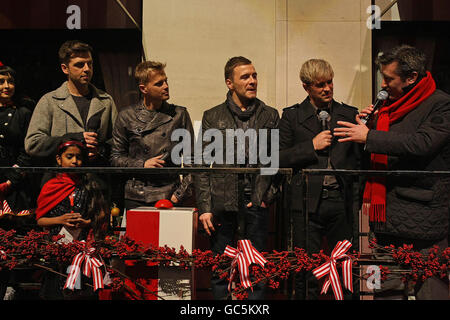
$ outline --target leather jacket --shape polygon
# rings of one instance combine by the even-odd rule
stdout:
[[[200,214],[207,212],[217,213],[227,211],[239,212],[239,201],[238,178],[238,174],[213,174],[201,173],[194,176],[197,205]],[[226,102],[204,112],[202,123],[202,135],[209,129],[219,129],[224,137],[223,148],[226,149],[225,133],[227,129],[237,129],[238,127],[234,118]],[[252,181],[252,188],[251,201],[256,206],[260,206],[263,201],[270,203],[277,192],[273,182],[273,176],[269,175],[262,175],[258,174]],[[254,117],[254,128],[259,135],[259,129],[277,129],[279,122],[279,115],[277,110],[271,107],[266,106],[261,100],[259,106],[252,117]],[[213,163],[213,167],[236,167],[236,165],[226,164],[217,165]],[[261,167],[258,160],[258,164],[254,165],[256,167]],[[236,141],[234,144],[234,150],[236,150]],[[204,142],[203,151],[206,145]],[[268,136],[270,139],[270,132]]]
[[[145,161],[158,155],[165,154],[166,167],[174,167],[170,155],[172,149],[179,141],[171,141],[172,132],[176,129],[182,128],[188,130],[193,138],[194,136],[193,129],[190,117],[186,108],[164,102],[159,110],[152,112],[147,110],[141,101],[139,104],[130,106],[120,111],[113,132],[111,158],[112,165],[119,167],[144,167]],[[193,178],[188,175],[183,178],[181,183],[179,174],[169,175],[153,175],[129,177],[125,186],[125,199],[151,203],[163,199],[170,199],[173,194],[181,201],[185,197]]]

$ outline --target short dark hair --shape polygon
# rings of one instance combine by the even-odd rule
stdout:
[[[244,57],[240,56],[235,56],[237,57],[233,57],[228,60],[225,66],[224,71],[225,80],[230,79],[231,79],[234,70],[237,66],[244,65],[249,65],[253,63],[248,59]]]
[[[425,54],[416,48],[408,45],[400,45],[384,53],[382,53],[376,58],[375,62],[380,70],[382,66],[397,62],[398,66],[396,72],[403,81],[410,76],[413,72],[417,72],[420,77],[426,76],[426,70],[427,58]]]
[[[82,141],[78,139],[73,137],[68,137],[70,138],[64,138],[60,143],[57,148],[56,154],[57,156],[61,156],[70,146],[74,146],[78,148],[81,152],[82,154],[83,164],[84,166],[88,159],[88,153],[85,145]]]
[[[59,59],[61,64],[68,64],[71,58],[81,55],[85,53],[91,53],[92,55],[93,50],[91,46],[90,45],[77,40],[70,40],[63,43],[58,52]]]
[[[12,78],[15,82],[16,78],[16,73],[14,69],[8,66],[4,65],[3,65],[1,66],[0,67],[0,75],[8,76]]]

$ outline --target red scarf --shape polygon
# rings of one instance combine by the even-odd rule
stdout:
[[[376,126],[376,130],[385,131],[389,131],[390,125],[401,119],[425,100],[435,91],[436,87],[435,82],[428,70],[426,76],[417,85],[401,98],[390,105],[384,106],[380,109]],[[379,177],[370,177],[367,182],[364,191],[362,211],[365,214],[369,214],[369,218],[371,222],[386,222],[386,178],[381,176]],[[377,154],[371,153],[371,170],[387,170],[388,166],[388,156],[385,154]]]
[[[36,220],[43,216],[68,196],[74,192],[75,188],[79,181],[76,176],[67,173],[63,173],[58,175],[54,178],[45,183],[41,191],[37,200]]]

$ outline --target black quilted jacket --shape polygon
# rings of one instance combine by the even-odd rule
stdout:
[[[366,151],[375,153],[388,154],[388,170],[411,170],[436,171],[449,170],[446,156],[450,147],[450,96],[437,89],[431,96],[397,123],[392,124],[388,132],[373,130],[369,131],[366,146]],[[386,223],[377,223],[370,226],[377,236],[384,235],[409,240],[440,240],[448,236],[449,192],[449,178],[430,174],[426,175],[404,176],[394,175],[387,177],[386,204],[387,202]]]

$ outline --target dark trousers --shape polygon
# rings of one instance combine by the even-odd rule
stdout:
[[[305,217],[302,211],[293,211],[294,241],[294,247],[305,248],[309,254],[318,253],[323,247],[323,240],[325,237],[328,249],[326,253],[329,255],[334,248],[337,242],[345,239],[351,241],[352,239],[352,221],[351,214],[346,212],[344,199],[341,196],[322,199],[316,212],[309,214],[308,243],[308,248],[306,248],[306,238]],[[319,283],[311,271],[297,273],[295,279],[295,299],[303,300],[307,299],[312,300],[318,299],[320,291]]]
[[[260,252],[266,251],[267,243],[268,208],[253,206],[250,208],[242,208],[241,212],[224,212],[220,214],[220,226],[215,225],[216,230],[212,235],[210,239],[211,245],[211,249],[214,254],[223,254],[227,244],[236,248],[237,244],[236,240],[250,240],[253,246]],[[213,272],[211,283],[213,296],[215,300],[219,300],[226,299],[229,294],[228,287],[228,282],[227,278],[221,280],[217,273]],[[259,300],[264,299],[265,286],[261,283],[253,287],[253,291],[249,290],[248,300]],[[235,275],[239,280],[239,274]]]

